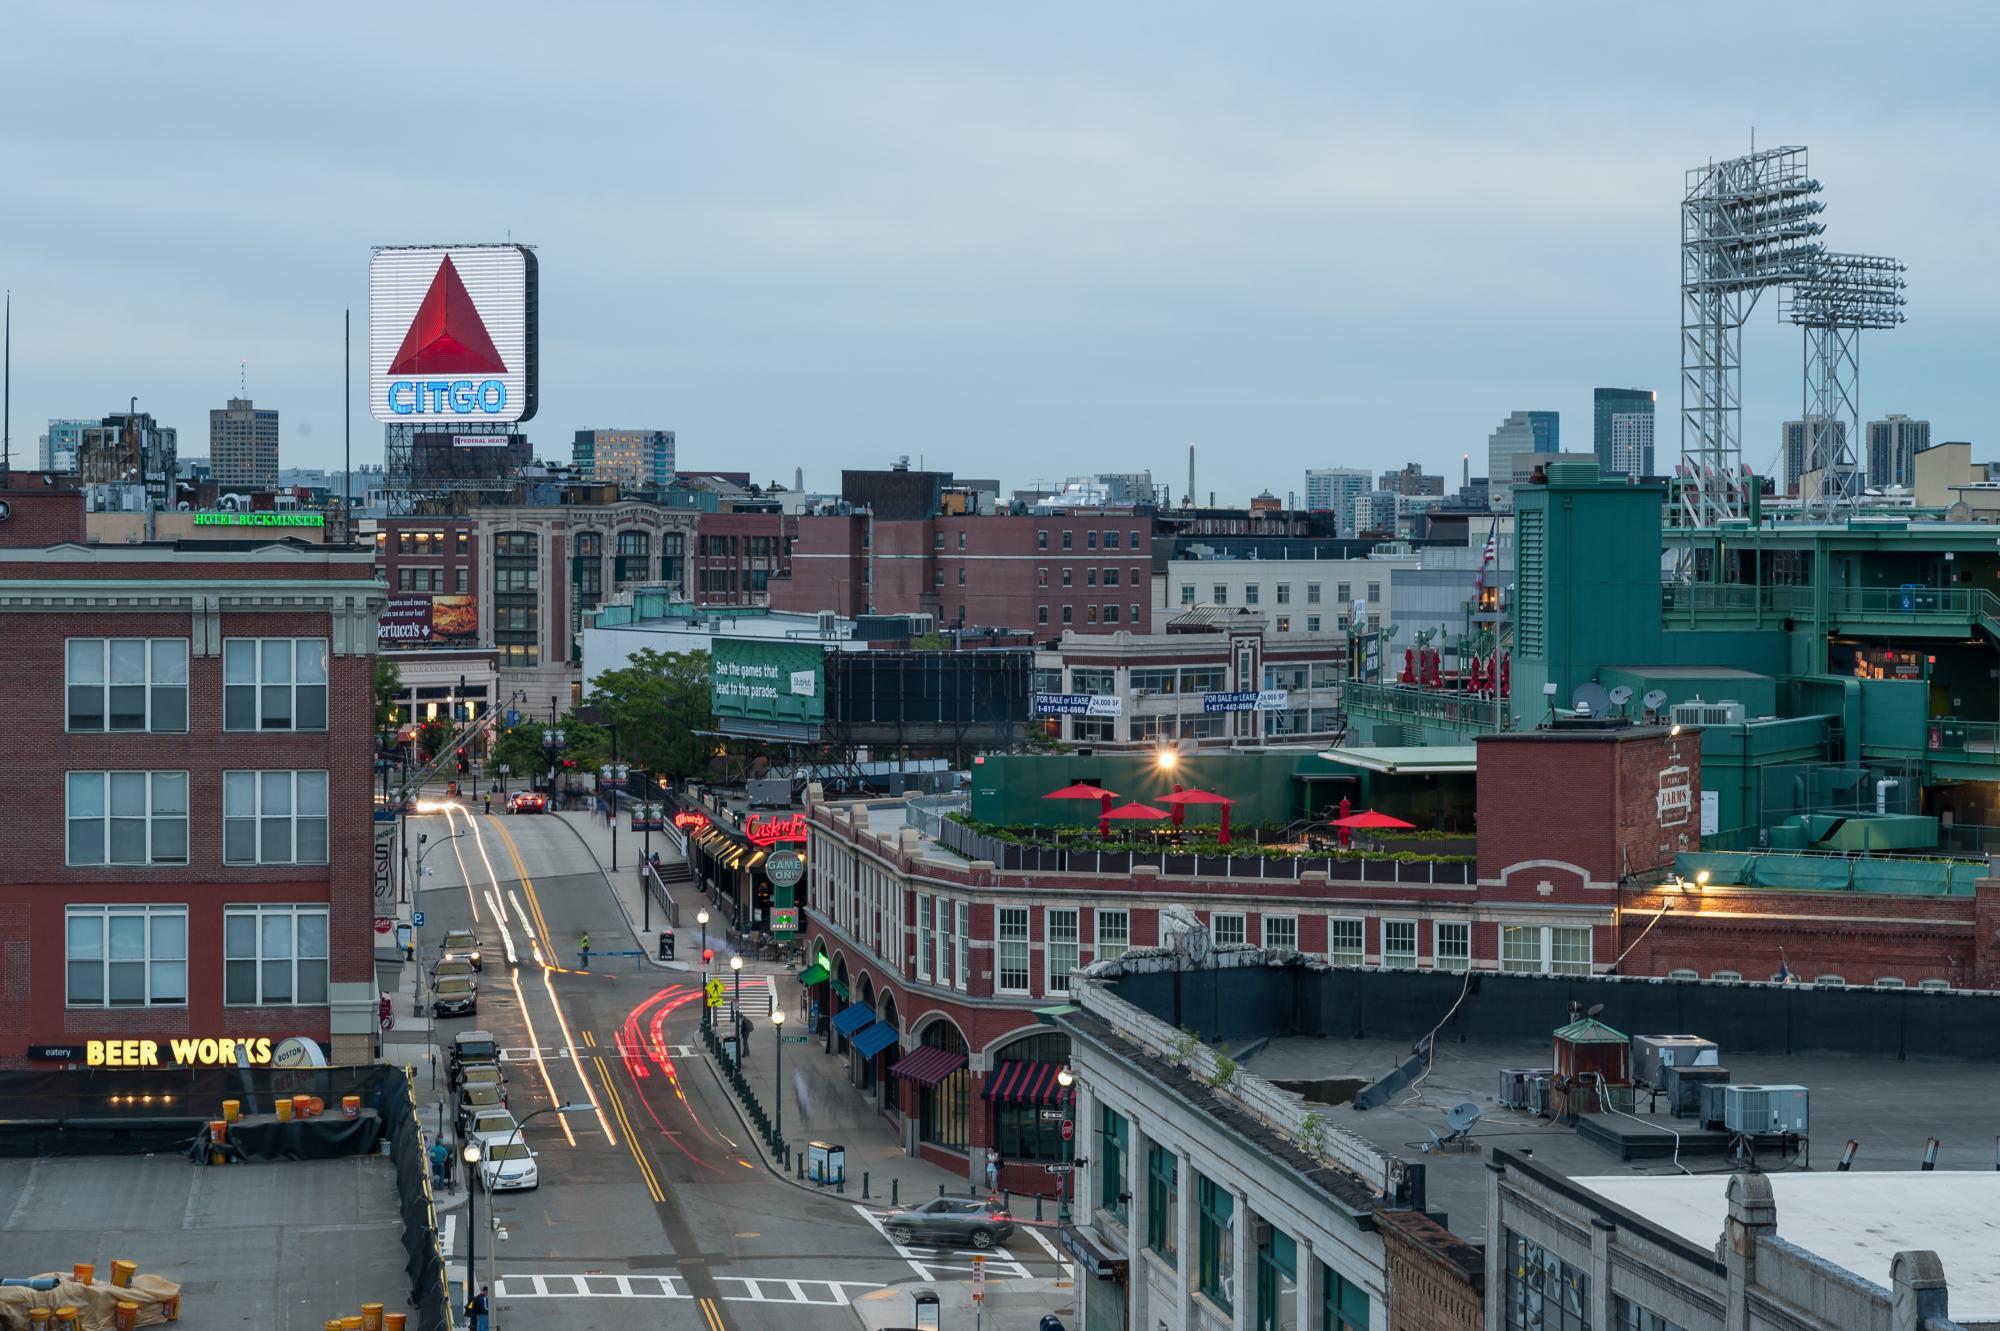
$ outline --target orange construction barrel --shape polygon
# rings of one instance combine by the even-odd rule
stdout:
[[[56,1308],[52,1324],[52,1331],[81,1331],[79,1308],[73,1305],[63,1305]]]
[[[407,1314],[402,1312],[384,1312],[385,1323],[384,1331],[405,1331],[407,1323]]]
[[[231,1099],[225,1099],[222,1103],[223,1117],[226,1122],[233,1123],[239,1119],[241,1106],[239,1100]]]
[[[362,1326],[364,1331],[382,1331],[384,1306],[381,1302],[368,1302],[361,1305]]]
[[[360,1097],[353,1095],[343,1096],[342,1103],[342,1112],[344,1117],[352,1119],[358,1117],[361,1105]]]
[[[115,1305],[113,1325],[116,1331],[137,1331],[139,1306],[135,1301],[121,1300]]]
[[[290,1121],[293,1116],[294,1107],[293,1100],[288,1097],[276,1099],[275,1105],[277,1119],[282,1122]]]
[[[52,1309],[45,1307],[30,1307],[28,1313],[30,1331],[46,1331],[49,1325],[52,1314]]]
[[[341,1324],[343,1331],[362,1331],[363,1319],[357,1315],[343,1317]]]
[[[94,1283],[94,1263],[81,1262],[73,1264],[72,1278],[75,1282],[86,1284]]]
[[[325,1323],[324,1331],[341,1331],[343,1324],[343,1320],[338,1317],[327,1319]]]
[[[180,1301],[181,1295],[177,1293],[163,1297],[160,1305],[166,1321],[175,1322],[179,1321]]]
[[[113,1260],[111,1268],[111,1283],[115,1286],[129,1286],[137,1270],[136,1264],[130,1261],[120,1260]]]

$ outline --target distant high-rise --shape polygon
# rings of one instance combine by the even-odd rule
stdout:
[[[47,472],[69,473],[77,470],[77,459],[85,438],[85,432],[97,426],[97,421],[80,419],[53,419],[48,422],[48,430],[40,438],[40,470]]]
[[[1786,421],[1782,427],[1782,447],[1785,489],[1788,494],[1799,494],[1800,481],[1808,471],[1821,470],[1826,464],[1824,460],[1817,458],[1808,459],[1806,455],[1806,425],[1804,420]],[[1828,421],[1814,416],[1816,435],[1835,441],[1836,449],[1843,449],[1846,442],[1846,422],[1838,420]]]
[[[1341,535],[1352,535],[1356,530],[1355,502],[1357,497],[1369,493],[1374,487],[1374,479],[1365,468],[1320,468],[1307,470],[1305,474],[1306,509],[1313,512],[1329,512],[1338,514]]]
[[[1521,454],[1560,452],[1559,412],[1534,410],[1512,412],[1489,436],[1489,503],[1496,512],[1512,510],[1512,479],[1515,469],[1514,459]]]
[[[1650,408],[1644,411],[1614,413],[1611,418],[1611,441],[1608,455],[1599,455],[1600,471],[1607,476],[1644,476],[1653,474],[1654,442],[1654,413]]]
[[[1654,465],[1651,426],[1644,427],[1645,453],[1639,466],[1632,468],[1620,467],[1616,461],[1615,418],[1621,415],[1642,414],[1649,418],[1655,413],[1657,394],[1651,390],[1598,387],[1593,392],[1594,419],[1593,450],[1599,461],[1601,473],[1606,475],[1653,474]],[[1641,428],[1628,424],[1628,435]]]
[[[148,411],[111,414],[83,427],[76,455],[75,473],[92,491],[92,505],[101,509],[170,508],[174,502],[178,472],[177,429],[159,426]]]
[[[224,409],[210,410],[209,449],[213,478],[222,487],[275,488],[279,469],[280,414],[275,410],[257,410],[248,398],[231,398]]]
[[[676,474],[676,442],[673,430],[608,430],[576,431],[573,446],[573,463],[585,476],[598,481],[612,481],[636,490],[663,493],[671,486]]]
[[[1914,459],[1916,454],[1930,446],[1930,422],[1911,419],[1904,415],[1890,414],[1884,419],[1867,422],[1866,428],[1868,456],[1868,482],[1872,487],[1885,488],[1892,485],[1911,488],[1914,481]]]
[[[1378,488],[1399,494],[1410,496],[1442,496],[1444,492],[1444,476],[1425,475],[1419,463],[1411,462],[1405,464],[1400,470],[1381,473]]]

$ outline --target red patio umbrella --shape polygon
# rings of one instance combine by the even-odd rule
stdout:
[[[1146,821],[1167,819],[1170,815],[1165,811],[1141,803],[1133,802],[1111,809],[1102,816],[1108,820],[1125,821]]]
[[[1104,814],[1110,810],[1117,793],[1104,787],[1076,782],[1045,795],[1043,799],[1096,800],[1100,802],[1099,828],[1101,836],[1108,836],[1108,825],[1104,820]]]
[[[1413,824],[1373,810],[1369,810],[1336,820],[1332,826],[1359,829],[1414,829]]]
[[[1177,812],[1184,806],[1197,804],[1220,805],[1222,809],[1219,837],[1220,844],[1227,845],[1231,843],[1230,826],[1230,808],[1235,801],[1211,791],[1197,790],[1178,790],[1174,793],[1160,798],[1159,803],[1174,805]]]

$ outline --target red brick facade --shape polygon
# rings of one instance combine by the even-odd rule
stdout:
[[[125,546],[66,558],[0,535],[0,595],[15,599],[0,615],[9,668],[0,680],[0,705],[9,716],[16,801],[0,871],[0,1067],[26,1066],[29,1046],[126,1037],[309,1036],[330,1044],[337,1059],[372,1058],[371,1027],[337,1037],[331,1002],[275,1008],[224,1005],[224,907],[263,904],[327,906],[329,996],[374,990],[372,774],[373,618],[381,603],[367,552],[338,547],[291,550],[161,550],[157,557]],[[72,1006],[65,972],[68,906],[183,906],[186,911],[186,1001],[159,1005]],[[187,642],[186,731],[69,731],[65,644],[77,638],[175,639]],[[186,864],[68,866],[68,772],[186,772]],[[326,864],[226,866],[222,852],[225,771],[323,771],[328,774]],[[224,731],[223,646],[228,639],[316,638],[327,641],[327,728],[316,731]],[[36,584],[84,578],[110,581],[84,605],[36,604]]]
[[[1081,633],[1149,632],[1151,624],[1151,515],[1070,513],[1059,515],[948,515],[916,520],[873,520],[864,515],[800,518],[789,575],[771,579],[772,608],[807,613],[834,610],[846,615],[930,613],[944,626],[1017,629],[1052,638],[1067,627]]]
[[[778,513],[726,512],[701,514],[696,532],[687,592],[695,604],[719,606],[758,606],[770,604],[770,581],[790,574],[792,546],[798,532],[799,518]]]
[[[1405,1210],[1380,1210],[1374,1216],[1384,1247],[1388,1321],[1385,1331],[1482,1331],[1484,1303],[1484,1257],[1481,1249],[1461,1239],[1421,1212]]]

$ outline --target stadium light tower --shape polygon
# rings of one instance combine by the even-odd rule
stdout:
[[[1804,345],[1802,429],[1804,433],[1800,499],[1802,512],[1830,518],[1841,505],[1858,497],[1857,469],[1850,451],[1860,438],[1858,342],[1862,329],[1891,329],[1905,321],[1905,264],[1885,256],[1827,253],[1815,260],[1805,281],[1781,294],[1779,316],[1802,328]]]
[[[1764,150],[1687,171],[1682,210],[1682,399],[1681,524],[1709,528],[1745,508],[1741,470],[1741,329],[1765,288],[1801,285],[1822,253],[1820,184],[1808,175],[1806,148],[1794,146]]]

